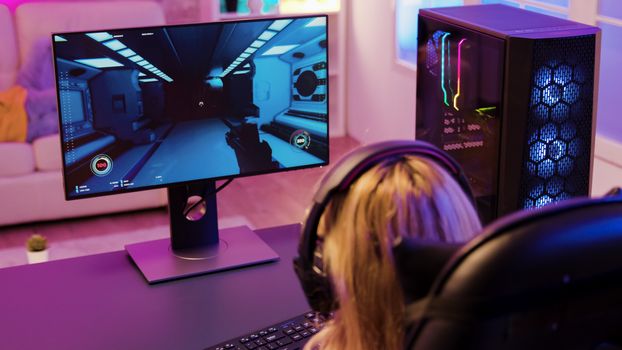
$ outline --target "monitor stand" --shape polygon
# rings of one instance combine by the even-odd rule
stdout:
[[[126,245],[125,248],[146,279],[150,284],[202,274],[231,269],[278,260],[279,256],[259,237],[248,226],[243,226],[218,230],[216,191],[214,180],[186,185],[180,185],[168,188],[170,224],[171,238]],[[194,196],[202,197],[206,200],[188,213],[188,209],[193,203],[188,200]]]

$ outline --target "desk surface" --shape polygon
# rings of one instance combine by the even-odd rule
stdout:
[[[7,349],[200,349],[300,314],[309,309],[292,267],[300,229],[298,224],[259,230],[255,231],[280,255],[280,261],[257,266],[152,285],[148,285],[125,251],[121,251],[9,268],[0,269],[0,347]]]

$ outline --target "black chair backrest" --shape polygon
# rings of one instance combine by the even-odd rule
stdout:
[[[583,350],[618,349],[622,343],[622,196],[612,196],[600,199],[575,199],[535,211],[522,212],[503,218],[488,226],[480,237],[466,245],[447,263],[431,288],[429,296],[418,305],[418,319],[407,344],[409,348],[418,350],[441,349],[530,349],[579,349]]]

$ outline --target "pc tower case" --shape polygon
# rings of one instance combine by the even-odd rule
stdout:
[[[420,10],[419,16],[416,138],[430,142],[450,153],[464,167],[476,197],[478,209],[484,223],[516,210],[539,207],[571,197],[590,195],[595,122],[600,33],[598,28],[503,5],[480,5]]]

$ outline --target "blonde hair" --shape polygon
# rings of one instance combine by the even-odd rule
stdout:
[[[385,161],[366,172],[354,182],[346,194],[334,198],[326,209],[320,224],[320,234],[323,238],[322,250],[324,267],[330,277],[339,306],[330,322],[308,342],[306,349],[402,349],[405,326],[404,314],[405,308],[403,293],[398,281],[392,253],[393,247],[405,237],[415,237],[430,241],[461,242],[470,239],[482,228],[472,204],[456,181],[441,167],[429,160],[414,156],[405,156]]]

